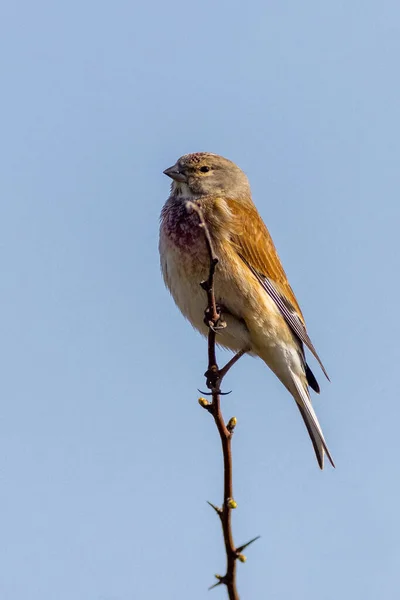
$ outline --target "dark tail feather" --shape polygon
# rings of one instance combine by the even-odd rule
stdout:
[[[305,364],[305,372],[308,384],[316,393],[320,393],[320,388],[318,383],[313,373],[308,365],[309,364]]]

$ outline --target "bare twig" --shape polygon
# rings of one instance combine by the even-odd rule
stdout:
[[[257,538],[237,548],[234,543],[231,524],[231,512],[237,505],[233,496],[231,442],[234,429],[236,425],[236,418],[232,417],[226,425],[220,408],[221,393],[221,386],[223,379],[233,365],[245,354],[246,350],[239,351],[223,368],[219,369],[216,358],[216,337],[218,330],[226,326],[222,320],[220,308],[216,304],[214,289],[214,277],[216,268],[218,264],[218,258],[215,253],[211,237],[201,209],[197,204],[190,202],[187,207],[195,211],[199,218],[199,225],[203,229],[209,254],[210,262],[209,275],[206,281],[201,282],[201,286],[207,292],[207,307],[205,311],[205,321],[209,328],[208,339],[208,368],[205,374],[207,386],[211,390],[212,401],[210,402],[203,398],[199,400],[200,404],[212,414],[220,436],[223,454],[224,470],[224,495],[223,504],[221,508],[209,503],[219,516],[222,526],[226,554],[227,564],[225,576],[216,575],[217,581],[210,589],[223,584],[227,588],[229,600],[239,600],[236,582],[236,571],[237,559],[244,563],[246,558],[241,552]]]

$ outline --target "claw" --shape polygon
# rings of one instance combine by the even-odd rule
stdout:
[[[217,304],[216,307],[217,319],[211,318],[213,316],[213,312],[209,307],[205,311],[204,321],[205,325],[211,329],[216,333],[220,330],[225,329],[227,326],[226,322],[223,320],[222,316],[223,310],[221,306]]]

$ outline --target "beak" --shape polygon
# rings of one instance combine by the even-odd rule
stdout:
[[[175,165],[163,171],[163,173],[172,179],[178,182],[186,182],[187,180],[186,175],[182,172],[180,171],[178,166],[175,163]]]

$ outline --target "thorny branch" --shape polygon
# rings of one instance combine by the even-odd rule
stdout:
[[[205,311],[205,322],[209,328],[208,339],[208,368],[205,374],[207,386],[213,401],[209,402],[204,398],[200,398],[199,402],[213,417],[220,436],[223,454],[224,472],[224,495],[223,504],[221,508],[209,503],[219,516],[222,526],[226,555],[227,564],[225,576],[216,575],[217,581],[210,589],[220,585],[225,585],[227,589],[229,600],[239,600],[236,582],[236,573],[237,559],[244,563],[246,558],[243,554],[243,550],[256,540],[259,536],[237,548],[234,543],[231,522],[231,511],[238,506],[233,497],[231,440],[237,420],[233,416],[226,425],[220,408],[221,394],[221,386],[223,379],[233,365],[245,354],[245,350],[239,351],[223,368],[219,369],[216,358],[216,337],[219,330],[227,326],[222,317],[220,307],[217,306],[214,291],[214,277],[216,268],[218,264],[218,258],[215,253],[211,237],[201,209],[198,205],[192,202],[188,202],[188,207],[196,212],[199,218],[199,226],[203,229],[205,237],[210,260],[209,277],[200,284],[207,294],[207,307]]]

